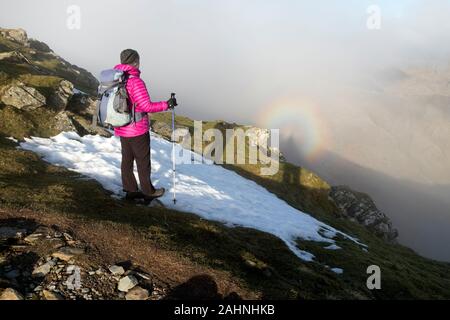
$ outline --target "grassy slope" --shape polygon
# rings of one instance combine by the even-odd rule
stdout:
[[[410,249],[397,244],[389,244],[369,233],[366,229],[359,225],[339,217],[336,207],[328,198],[329,185],[315,174],[307,170],[288,163],[282,162],[278,173],[274,176],[264,177],[259,175],[260,165],[225,165],[225,167],[245,177],[255,181],[294,207],[309,213],[320,220],[338,229],[355,236],[370,247],[368,254],[346,241],[337,241],[344,250],[333,251],[323,249],[324,245],[312,242],[299,241],[299,246],[314,253],[319,261],[325,262],[329,265],[343,268],[345,272],[342,278],[359,294],[363,292],[362,296],[371,294],[362,289],[367,279],[366,271],[367,267],[373,264],[380,266],[382,271],[383,290],[372,292],[375,298],[449,298],[450,272],[450,264],[437,262],[421,257]],[[184,117],[178,117],[176,125],[188,127],[192,133],[193,121]],[[170,113],[153,115],[153,120],[165,122],[170,125]],[[223,130],[223,122],[209,122],[203,124],[203,129],[216,128]]]
[[[368,254],[349,241],[338,240],[338,244],[345,250],[331,251],[323,249],[323,244],[299,241],[299,245],[315,254],[319,263],[305,263],[296,258],[279,239],[264,233],[243,228],[227,228],[220,224],[201,219],[194,215],[157,208],[145,208],[132,206],[112,199],[96,181],[82,179],[78,174],[45,163],[32,153],[18,150],[13,142],[0,137],[0,206],[13,209],[25,208],[68,216],[72,219],[93,220],[99,222],[130,225],[159,245],[169,250],[173,250],[193,261],[215,269],[228,271],[238,279],[243,286],[268,298],[438,298],[450,298],[450,265],[422,258],[403,246],[386,244],[358,225],[334,216],[331,204],[322,204],[318,211],[309,211],[331,225],[358,237],[369,246]],[[311,197],[303,204],[302,190],[312,189],[307,175],[297,181],[301,186],[278,189],[283,183],[259,181],[266,187],[295,206],[302,208],[314,205],[313,201],[320,203],[324,199]],[[370,292],[365,287],[366,267],[372,264],[378,264],[382,270],[382,291]],[[341,267],[346,271],[340,277],[327,270],[322,262],[334,267]],[[54,133],[40,130],[39,136],[48,136]],[[293,165],[282,166],[280,171],[293,169]],[[317,183],[325,188],[327,184]]]
[[[134,228],[163,248],[175,251],[194,262],[219,270],[230,272],[246,288],[268,298],[304,298],[308,299],[329,298],[450,298],[449,265],[428,260],[401,246],[386,244],[359,226],[336,216],[326,212],[328,205],[323,204],[317,216],[326,217],[328,223],[358,237],[369,246],[368,254],[349,241],[338,240],[338,244],[345,250],[331,251],[323,249],[324,245],[312,242],[299,241],[299,245],[315,254],[318,262],[326,263],[331,266],[344,268],[345,273],[339,276],[329,271],[320,263],[305,263],[296,258],[279,239],[264,233],[243,228],[228,228],[218,223],[203,220],[194,215],[157,208],[144,208],[113,200],[96,181],[82,179],[78,174],[45,163],[32,153],[18,150],[13,142],[0,137],[0,207],[15,209],[26,208],[86,221],[93,220],[104,223],[125,224]],[[311,200],[302,203],[301,191],[305,186],[294,188],[287,195],[285,189],[277,190],[278,184],[269,181],[265,186],[271,191],[286,199],[292,204],[302,208],[312,205]],[[382,291],[370,292],[365,287],[367,265],[378,264],[382,270]],[[41,131],[39,135],[47,136],[53,133]],[[295,166],[289,165],[280,170],[290,170]],[[298,183],[311,183],[305,178]]]
[[[203,220],[194,215],[157,208],[142,208],[112,199],[106,191],[95,181],[83,179],[78,174],[45,163],[37,156],[29,152],[18,150],[13,142],[0,137],[0,206],[4,208],[17,209],[25,208],[37,211],[49,212],[56,215],[65,215],[75,219],[102,221],[108,223],[131,225],[163,248],[176,251],[195,262],[221,270],[229,271],[241,282],[242,286],[254,291],[267,298],[326,298],[331,289],[336,297],[353,297],[349,292],[338,290],[349,286],[332,273],[313,263],[303,263],[292,254],[279,239],[264,233],[243,228],[228,228],[218,223]]]
[[[56,112],[43,108],[31,111],[23,111],[10,106],[4,106],[0,105],[0,134],[7,136],[13,136],[19,139],[29,136],[37,136],[44,137],[53,136],[59,132],[55,129],[56,123],[55,118]]]

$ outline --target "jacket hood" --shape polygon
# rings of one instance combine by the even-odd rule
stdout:
[[[137,68],[131,65],[125,64],[119,64],[115,66],[114,69],[124,71],[131,75],[136,77],[140,77],[140,75],[141,71]]]

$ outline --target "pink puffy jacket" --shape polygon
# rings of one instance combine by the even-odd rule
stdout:
[[[115,69],[125,71],[131,76],[128,80],[126,88],[131,102],[136,104],[135,112],[140,112],[155,113],[167,110],[169,105],[165,101],[157,102],[152,102],[151,100],[144,82],[140,77],[140,70],[131,65],[119,64],[113,68]],[[115,128],[114,131],[116,136],[127,137],[133,137],[142,135],[149,131],[149,121],[148,117],[145,117],[139,121],[120,128]]]

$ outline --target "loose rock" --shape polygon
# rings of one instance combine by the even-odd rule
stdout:
[[[146,300],[149,298],[149,294],[148,290],[142,288],[138,286],[137,286],[132,289],[125,295],[125,299],[128,300]]]
[[[66,241],[73,240],[72,236],[67,233],[65,233],[64,231],[63,236]]]
[[[16,290],[11,288],[8,288],[4,290],[0,296],[0,300],[22,300],[24,299],[22,295],[17,291]]]
[[[30,244],[33,244],[40,240],[42,238],[43,234],[39,233],[33,233],[24,238],[24,241]]]
[[[38,278],[41,277],[45,277],[51,270],[51,269],[55,264],[55,263],[52,259],[41,266],[36,267],[33,271],[32,273],[32,277]]]
[[[46,301],[47,300],[64,300],[62,296],[60,294],[47,290],[43,290],[43,292],[42,293]]]
[[[118,290],[123,292],[127,292],[131,289],[135,287],[138,283],[138,281],[134,276],[131,275],[121,278],[118,285]]]
[[[59,259],[64,261],[68,261],[75,257],[75,256],[80,255],[84,253],[84,250],[79,248],[69,247],[63,247],[56,252],[52,254],[52,256]]]
[[[42,286],[38,286],[36,287],[35,287],[33,291],[36,292],[42,291],[43,290]]]
[[[109,270],[112,274],[117,275],[123,275],[125,272],[124,268],[120,266],[114,265],[110,267],[109,266]]]

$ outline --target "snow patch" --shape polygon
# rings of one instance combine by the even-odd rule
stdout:
[[[333,272],[337,274],[343,274],[344,270],[340,268],[331,268],[330,270]]]
[[[314,255],[309,252],[299,249],[296,243],[296,239],[329,243],[332,247],[335,243],[334,238],[337,234],[364,247],[357,239],[345,234],[290,206],[284,201],[251,180],[245,179],[234,172],[217,165],[210,165],[202,163],[178,165],[176,186],[177,204],[172,203],[172,165],[171,160],[172,144],[153,133],[151,142],[152,170],[152,180],[155,186],[168,189],[164,197],[160,198],[164,206],[180,211],[193,213],[203,218],[221,222],[230,227],[239,226],[255,229],[272,234],[284,241],[291,251],[304,261],[313,261]],[[64,132],[49,139],[32,137],[19,144],[21,148],[35,152],[43,156],[44,160],[53,164],[65,167],[96,180],[106,189],[114,193],[115,197],[123,196],[121,181],[121,148],[119,138],[88,135],[81,137],[76,132]],[[182,147],[176,144],[176,152],[180,152]],[[195,155],[189,150],[184,150],[191,153],[191,159]]]
[[[74,95],[77,94],[88,95],[88,94],[76,88],[73,89],[73,93]]]
[[[331,244],[333,245],[330,245],[324,248],[327,250],[338,250],[343,249],[335,244]]]

